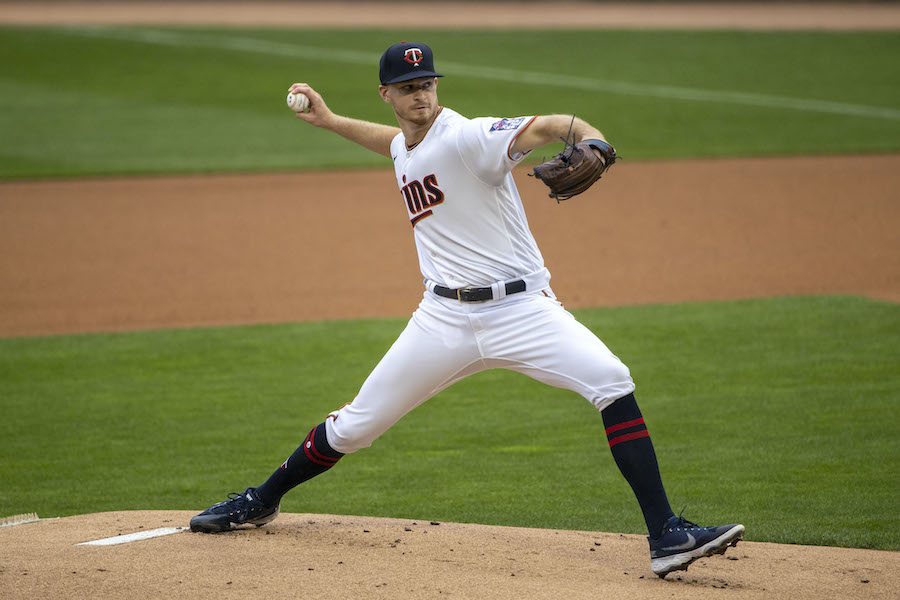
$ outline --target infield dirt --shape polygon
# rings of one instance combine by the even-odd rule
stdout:
[[[391,170],[345,172],[0,183],[0,277],[5,289],[0,302],[0,336],[11,336],[410,315],[423,294],[410,225]],[[900,155],[875,156],[647,162],[622,161],[590,192],[557,206],[543,186],[520,169],[515,172],[531,225],[553,277],[553,289],[569,308],[807,294],[855,294],[900,301],[900,202]]]
[[[408,316],[422,294],[411,233],[389,169],[351,172],[1,183],[0,193],[0,336],[11,336],[379,316]],[[723,556],[699,561],[686,573],[661,581],[651,573],[643,536],[451,524],[431,525],[426,514],[403,519],[287,514],[266,527],[213,536],[184,533],[119,546],[87,547],[74,544],[123,533],[182,525],[203,506],[187,511],[135,511],[76,516],[0,529],[0,596],[16,598],[227,598],[231,597],[364,598],[733,598],[748,599],[895,598],[900,585],[900,553],[743,542]],[[859,294],[900,301],[900,202],[900,155],[829,158],[622,162],[591,193],[557,206],[536,182],[516,173],[532,226],[554,278],[554,289],[570,308],[800,294]],[[98,22],[194,22],[209,4],[0,3],[0,20],[37,23]],[[791,12],[754,5],[751,22],[823,28],[897,28],[897,6],[834,5]],[[650,5],[642,12],[622,5],[610,25],[629,24],[622,15],[638,14],[631,24],[726,26],[735,15],[687,7]],[[230,13],[219,6],[212,22],[250,24],[238,3]],[[295,24],[335,24],[306,10]],[[471,11],[443,23],[471,26]]]
[[[524,600],[578,598],[669,600],[673,598],[762,600],[842,598],[895,599],[900,555],[889,552],[742,542],[722,556],[696,561],[687,572],[671,574],[663,581],[650,572],[646,541],[641,536],[592,532],[547,530],[433,522],[421,519],[394,519],[287,513],[265,527],[212,535],[184,532],[144,541],[114,546],[78,546],[82,542],[148,529],[183,526],[194,513],[186,511],[134,511],[102,513],[38,522],[0,530],[0,585],[15,598],[304,598],[324,600],[376,598],[408,599],[445,598]]]

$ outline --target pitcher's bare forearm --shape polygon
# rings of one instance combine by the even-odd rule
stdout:
[[[377,123],[355,119],[333,114],[331,118],[321,126],[345,138],[386,157],[390,157],[390,148],[393,138],[400,132],[399,128]]]
[[[539,116],[528,126],[516,140],[512,148],[514,152],[527,152],[548,144],[561,141],[568,135],[573,144],[586,139],[597,139],[606,141],[601,132],[596,128],[580,118],[569,115],[556,114]]]
[[[297,112],[296,117],[314,126],[328,130],[338,134],[345,138],[386,157],[390,157],[390,147],[392,139],[400,132],[399,128],[377,123],[350,118],[335,114],[329,108],[320,94],[306,83],[295,83],[289,88],[289,92],[306,94],[310,102],[307,112]]]

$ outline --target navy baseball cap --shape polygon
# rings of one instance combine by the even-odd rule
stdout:
[[[383,85],[401,82],[422,77],[444,77],[434,71],[433,52],[427,45],[420,43],[401,42],[392,46],[385,51],[380,59],[379,74],[380,80]]]

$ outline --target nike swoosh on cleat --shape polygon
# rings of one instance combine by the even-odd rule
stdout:
[[[665,548],[661,548],[662,551],[669,552],[669,551],[686,550],[692,548],[696,545],[696,540],[692,535],[688,533],[688,540],[682,544]]]

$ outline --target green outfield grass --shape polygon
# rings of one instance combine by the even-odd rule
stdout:
[[[442,102],[468,116],[573,112],[600,126],[626,158],[894,152],[900,149],[900,71],[894,66],[900,50],[898,33],[576,31],[572,32],[359,31],[34,28],[0,28],[0,55],[6,57],[0,77],[0,178],[73,176],[113,174],[388,166],[388,161],[338,137],[295,121],[283,102],[287,86],[302,79],[321,89],[335,112],[393,124],[393,115],[377,96],[377,59],[384,48],[401,39],[422,39],[436,50],[438,68],[448,76],[439,87]]]
[[[851,297],[794,298],[575,311],[631,368],[673,505],[688,517],[707,523],[743,521],[751,540],[900,550],[896,504],[900,475],[900,310],[896,304]],[[363,380],[406,323],[400,320],[374,320],[0,340],[0,515],[36,511],[43,517],[125,509],[200,509],[268,476],[326,413],[353,398]],[[491,371],[458,383],[410,414],[368,449],[346,457],[335,469],[295,490],[284,501],[284,511],[389,516],[549,528],[642,532],[642,520],[635,500],[611,459],[599,414],[580,397],[505,371]]]

